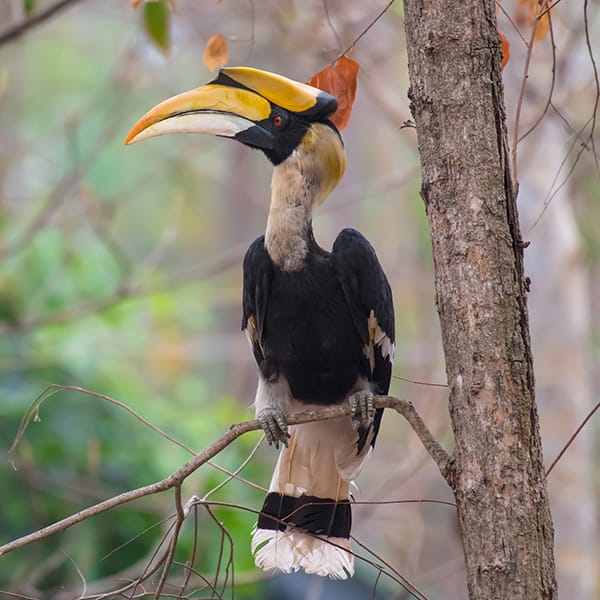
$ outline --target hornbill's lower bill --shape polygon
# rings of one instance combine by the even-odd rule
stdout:
[[[336,186],[345,169],[345,153],[340,134],[329,119],[338,106],[335,97],[313,87],[256,68],[222,68],[215,81],[164,101],[141,118],[129,133],[126,144],[169,133],[204,133],[233,138],[248,146],[262,150],[274,166],[270,205],[265,234],[251,244],[243,262],[243,329],[248,336],[260,372],[255,401],[256,415],[270,444],[283,445],[253,537],[252,550],[259,568],[287,572],[303,569],[308,573],[344,579],[354,574],[354,563],[349,541],[351,522],[349,485],[361,469],[374,444],[383,411],[373,409],[373,394],[388,393],[394,348],[394,321],[391,289],[370,243],[355,229],[342,229],[329,252],[318,246],[312,232],[312,212]],[[288,427],[285,417],[297,411],[349,402],[354,416]]]

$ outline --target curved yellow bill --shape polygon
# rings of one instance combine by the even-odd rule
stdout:
[[[220,70],[217,82],[221,79],[221,75],[225,75],[236,82],[256,92],[274,104],[294,113],[305,113],[311,111],[317,107],[322,108],[325,103],[335,103],[335,99],[325,92],[307,84],[295,81],[283,76],[269,72],[249,67],[229,67]],[[335,105],[331,112],[335,112]]]
[[[170,98],[162,102],[145,114],[132,128],[125,140],[126,145],[150,138],[171,133],[201,133],[234,138],[251,146],[265,149],[273,147],[273,132],[257,124],[271,116],[272,104],[309,119],[324,119],[334,113],[337,107],[337,101],[333,96],[307,84],[301,83],[276,74],[248,67],[222,68],[215,80],[208,84]]]
[[[171,133],[202,133],[233,137],[254,126],[258,122],[269,117],[271,110],[269,102],[264,98],[249,90],[218,84],[208,84],[172,97],[158,104],[137,121],[125,139],[125,144],[130,144],[150,138]]]

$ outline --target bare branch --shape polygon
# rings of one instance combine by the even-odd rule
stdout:
[[[134,500],[179,487],[186,478],[243,434],[261,429],[258,420],[252,420],[233,425],[224,435],[191,459],[166,478],[154,483],[122,493],[78,512],[32,533],[0,546],[0,556],[55,534],[89,518]],[[450,481],[451,458],[436,440],[409,401],[389,396],[375,396],[375,408],[389,408],[398,412],[404,417],[415,432],[447,481]],[[288,417],[288,424],[293,425],[322,420],[333,419],[349,415],[351,408],[346,404],[305,411]]]
[[[342,43],[341,39],[332,22],[328,7],[327,0],[323,0],[323,6],[327,23],[328,23],[329,28],[335,37],[338,48],[342,48]]]
[[[172,443],[180,447],[193,456],[197,453],[182,442],[174,438],[153,424],[129,406],[107,395],[96,392],[77,386],[49,384],[25,413],[8,453],[9,463],[16,470],[16,465],[12,457],[24,434],[31,421],[37,418],[42,404],[53,396],[63,391],[73,391],[108,402],[122,408],[148,428],[157,433]],[[238,475],[254,455],[259,446],[260,442],[237,470],[233,473],[227,469],[209,460],[206,464],[228,476],[224,481],[206,495],[204,499],[234,479],[238,481],[265,493],[268,492],[265,488]]]
[[[523,68],[523,72],[519,94],[516,107],[513,138],[513,142],[511,152],[511,167],[513,179],[513,193],[516,198],[518,192],[518,185],[519,181],[518,174],[517,151],[519,139],[519,128],[522,109],[529,73],[529,69],[532,56],[536,33],[540,18],[539,15],[537,15],[532,28],[527,46],[527,52]]]
[[[557,59],[556,54],[556,47],[553,24],[551,18],[551,13],[548,11],[547,16],[549,23],[549,29],[551,48],[552,63],[551,72],[551,81],[550,88],[547,99],[542,112],[526,132],[519,137],[517,143],[519,143],[531,133],[535,130],[544,118],[552,104],[552,100],[556,81]]]
[[[397,375],[392,375],[392,378],[417,385],[441,388],[448,388],[448,385],[443,383],[438,383],[422,381],[412,379]]]
[[[428,600],[427,596],[424,595],[417,586],[416,586],[406,577],[391,565],[388,561],[384,560],[381,556],[370,549],[364,544],[358,540],[355,536],[351,535],[351,539],[362,549],[375,558],[382,565],[397,576],[398,580],[403,588],[418,600]],[[381,566],[379,573],[387,573]]]
[[[588,8],[588,0],[585,0],[584,5],[584,13],[585,33],[586,45],[591,65],[593,70],[595,87],[595,99],[592,117],[592,124],[589,139],[590,144],[592,148],[595,162],[596,171],[600,176],[600,165],[595,145],[594,136],[596,126],[596,122],[600,100],[600,81],[591,41],[589,25]]]
[[[154,596],[158,600],[160,598],[167,580],[170,568],[173,562],[174,558],[180,531],[185,517],[183,506],[181,500],[181,482],[175,485],[175,502],[177,510],[177,517],[168,547],[168,551]]]
[[[80,1],[81,0],[60,0],[55,3],[45,8],[38,11],[32,16],[0,33],[0,45],[10,42],[15,40],[30,29],[44,22],[62,10]]]
[[[390,0],[384,7],[370,23],[345,50],[340,53],[337,57],[331,64],[333,65],[341,57],[346,55],[353,50],[355,46],[368,32],[383,16],[388,10],[394,2],[396,0]]]
[[[596,411],[600,408],[600,402],[598,402],[588,414],[568,440],[559,453],[547,469],[546,472],[546,476],[548,477],[556,465],[573,442],[592,417]]]

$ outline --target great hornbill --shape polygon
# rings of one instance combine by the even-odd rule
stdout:
[[[360,470],[374,444],[382,416],[381,409],[373,410],[373,393],[388,393],[394,348],[394,319],[391,289],[370,243],[355,229],[342,229],[329,252],[318,246],[312,232],[312,212],[336,186],[345,169],[345,153],[340,134],[329,118],[336,111],[337,101],[331,94],[281,76],[248,67],[224,68],[211,83],[165,100],[142,117],[128,134],[126,144],[169,133],[203,133],[233,138],[248,146],[262,150],[274,166],[270,206],[265,234],[250,244],[243,263],[243,325],[260,371],[255,401],[256,415],[270,444],[283,445],[253,537],[252,548],[258,567],[286,572],[302,569],[310,573],[342,579],[352,575],[355,568],[349,542],[351,520],[349,484]],[[285,416],[308,408],[339,404],[350,402],[354,416],[288,427]]]

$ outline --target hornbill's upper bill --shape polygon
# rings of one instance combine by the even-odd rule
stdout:
[[[299,571],[340,578],[352,576],[354,568],[349,542],[351,519],[348,484],[359,473],[376,439],[382,413],[373,409],[373,393],[388,393],[394,348],[394,321],[391,289],[370,243],[354,229],[342,229],[329,253],[316,243],[312,229],[312,210],[335,188],[345,169],[345,154],[341,137],[329,118],[338,107],[335,97],[308,85],[253,68],[223,68],[213,82],[159,103],[136,123],[127,137],[126,144],[169,133],[203,133],[232,138],[263,152],[274,165],[270,206],[265,235],[253,241],[244,258],[243,325],[260,371],[255,401],[256,413],[269,442],[283,445],[253,537],[252,547],[257,565],[266,570]],[[311,407],[338,404],[349,401],[355,416],[288,427],[285,416]]]

